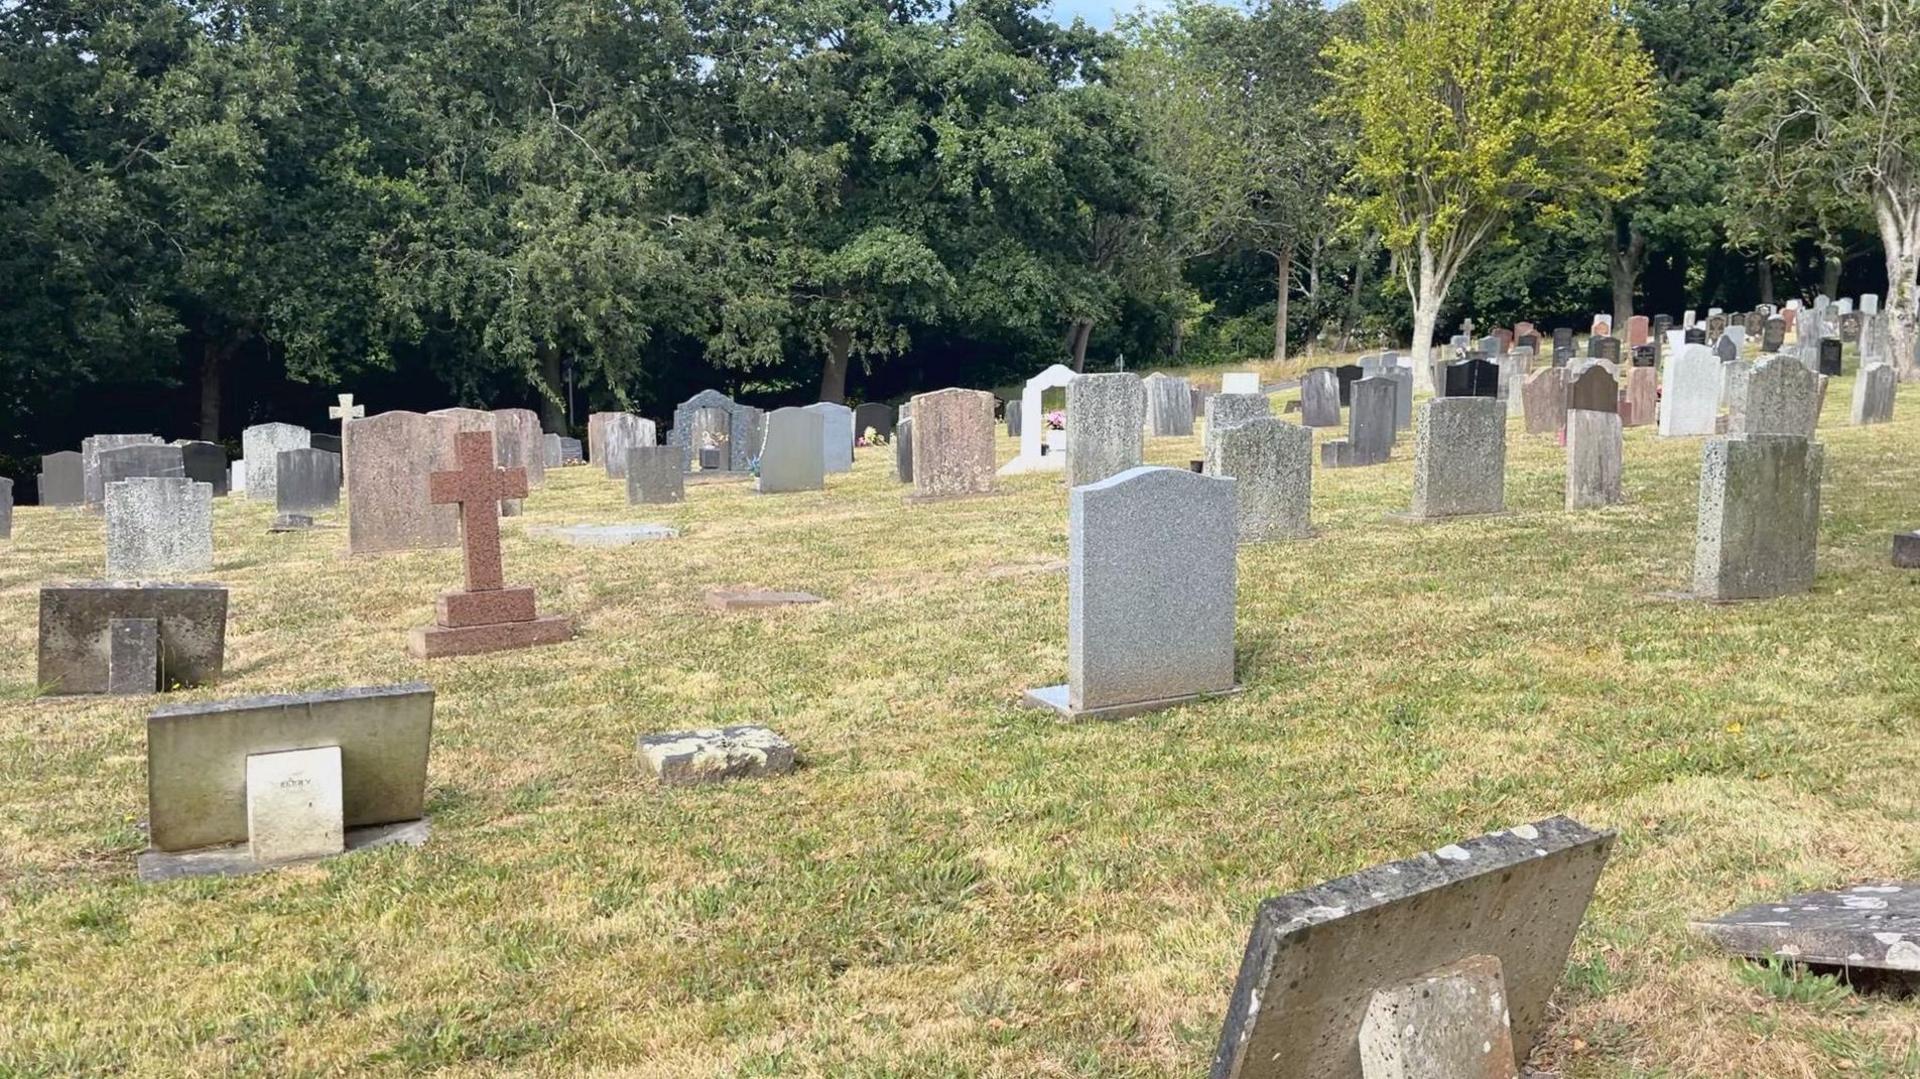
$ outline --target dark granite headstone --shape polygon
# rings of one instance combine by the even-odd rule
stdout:
[[[1529,349],[1537,355],[1539,350],[1540,339],[1537,333],[1528,332],[1517,335],[1515,339],[1515,347]]]
[[[281,514],[308,515],[338,507],[341,485],[341,457],[328,451],[309,448],[280,451],[276,458],[276,511]]]
[[[1340,404],[1344,407],[1352,404],[1351,392],[1353,384],[1366,376],[1362,368],[1359,364],[1340,365],[1334,369],[1338,385],[1338,393]]]
[[[1584,367],[1569,385],[1567,397],[1567,409],[1572,410],[1618,412],[1618,382],[1603,366],[1596,363]]]
[[[1835,892],[1809,892],[1777,901],[1758,903],[1715,918],[1690,922],[1690,929],[1735,954],[1757,959],[1784,958],[1800,963],[1920,973],[1920,881],[1870,881]]]
[[[1592,335],[1588,341],[1588,358],[1605,359],[1616,364],[1620,363],[1621,343],[1618,338],[1608,335]]]
[[[1562,816],[1461,842],[1266,901],[1258,909],[1211,1070],[1212,1079],[1362,1079],[1360,1029],[1378,991],[1390,990],[1476,955],[1499,959],[1515,1068],[1526,1059],[1548,1024],[1547,1002],[1565,973],[1567,957],[1614,838]]]
[[[342,442],[339,435],[315,432],[310,435],[310,448],[340,455],[342,451]]]
[[[1761,347],[1763,352],[1776,353],[1784,346],[1786,323],[1783,317],[1776,315],[1766,319],[1763,325],[1762,343]]]
[[[896,474],[899,481],[905,483],[913,483],[913,467],[912,442],[913,420],[910,416],[899,421],[896,430],[897,436],[894,443],[896,455]],[[1009,409],[1011,414],[1019,414],[1020,408]]]
[[[1718,340],[1715,346],[1716,357],[1724,363],[1740,360],[1740,349],[1731,336],[1723,334]]]
[[[1655,338],[1663,336],[1672,328],[1674,321],[1671,315],[1663,314],[1656,314],[1651,321]]]
[[[1892,565],[1897,568],[1910,569],[1920,569],[1920,531],[1894,534],[1892,546]]]
[[[1649,343],[1633,347],[1631,363],[1633,367],[1653,367],[1657,365],[1657,350],[1655,345]]]
[[[1684,344],[1706,344],[1708,340],[1707,329],[1702,325],[1697,324],[1684,330]]]
[[[156,682],[163,688],[198,686],[218,681],[222,670],[228,592],[222,584],[131,584],[102,582],[42,585],[40,592],[37,680],[41,693],[49,695],[91,694],[108,692],[112,623],[151,618],[157,625],[159,669]]]
[[[224,447],[208,441],[187,441],[179,444],[186,478],[211,485],[214,497],[228,495],[230,478],[229,465]]]
[[[1838,337],[1823,337],[1819,343],[1819,352],[1818,365],[1820,374],[1828,376],[1837,376],[1842,373],[1843,355],[1843,343]]]
[[[1552,356],[1552,366],[1565,366],[1574,357],[1574,338],[1573,329],[1566,327],[1553,329],[1552,338],[1553,343]]]
[[[1445,383],[1446,397],[1498,397],[1498,366],[1490,361],[1475,358],[1447,365]]]
[[[881,441],[889,440],[893,437],[896,421],[896,411],[893,407],[877,402],[866,402],[854,408],[854,426],[856,438],[864,437],[869,429],[873,430]]]
[[[182,447],[160,444],[140,444],[100,450],[97,456],[97,467],[103,494],[107,485],[122,480],[141,477],[180,478],[185,477]]]
[[[1398,384],[1393,378],[1376,376],[1355,382],[1352,386],[1348,441],[1352,448],[1352,464],[1363,465],[1381,463],[1389,460],[1397,431],[1397,404]]]
[[[565,463],[574,464],[583,463],[585,459],[583,446],[580,439],[562,436],[560,440],[561,450],[561,460]]]

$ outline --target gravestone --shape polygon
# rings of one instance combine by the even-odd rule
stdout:
[[[1339,403],[1343,408],[1351,405],[1352,385],[1367,375],[1359,364],[1347,364],[1335,367],[1334,372],[1338,387]]]
[[[1787,324],[1785,317],[1776,315],[1765,320],[1762,326],[1762,340],[1761,347],[1763,352],[1776,353],[1784,347]]]
[[[1300,395],[1302,423],[1310,428],[1339,426],[1341,402],[1337,376],[1333,368],[1315,367],[1306,371],[1301,383]]]
[[[912,467],[914,497],[922,499],[946,498],[991,493],[995,483],[994,396],[988,391],[951,388],[914,396],[912,415]],[[1090,431],[1099,428],[1099,420],[1088,420],[1079,426]],[[1070,409],[1075,398],[1077,381],[1068,388]],[[1136,422],[1134,429],[1137,438],[1140,428]],[[1118,376],[1136,382],[1134,376]],[[1088,376],[1092,378],[1110,378],[1115,376]]]
[[[1573,329],[1566,327],[1561,327],[1554,330],[1552,334],[1552,366],[1565,366],[1574,356],[1574,338]]]
[[[1020,451],[1014,460],[1001,468],[1002,476],[1028,472],[1064,470],[1064,454],[1044,452],[1045,438],[1048,430],[1043,413],[1044,395],[1049,390],[1063,390],[1078,375],[1071,368],[1056,364],[1045,369],[1025,384],[1020,405],[1022,416],[1020,427]]]
[[[1027,692],[1024,702],[1072,718],[1116,719],[1233,691],[1237,514],[1235,481],[1169,468],[1137,467],[1069,491],[1068,683]]]
[[[1021,435],[1023,410],[1017,400],[1005,402],[1003,407],[1007,437],[1018,439]],[[908,417],[902,416],[903,421]]]
[[[913,425],[911,416],[900,418],[896,430],[895,451],[896,477],[901,483],[913,483],[912,434]]]
[[[233,494],[244,494],[245,490],[246,468],[246,463],[243,459],[232,461],[229,466],[229,492]]]
[[[1588,338],[1588,358],[1604,359],[1615,364],[1621,363],[1621,343],[1618,338],[1603,335]]]
[[[742,725],[723,728],[706,728],[642,736],[637,741],[638,752],[649,771],[663,786],[689,786],[735,779],[783,775],[791,772],[797,760],[793,745],[767,726]]]
[[[1426,401],[1420,408],[1421,420],[1416,430],[1413,502],[1410,517],[1429,520],[1449,516],[1500,513],[1504,508],[1505,414],[1498,401],[1486,397],[1446,398]]]
[[[1694,591],[1699,597],[1718,601],[1769,598],[1808,590],[1814,580],[1823,458],[1822,446],[1801,435],[1742,434],[1709,439],[1703,451],[1694,562]]]
[[[607,478],[624,479],[628,448],[640,446],[652,446],[657,444],[657,426],[653,421],[628,413],[597,413],[590,416],[588,452],[591,460],[600,464]]]
[[[1256,417],[1223,432],[1211,445],[1204,466],[1204,475],[1234,480],[1238,542],[1245,544],[1310,536],[1310,504],[1313,436],[1311,430],[1276,417]]]
[[[1890,422],[1892,418],[1898,377],[1889,365],[1882,363],[1864,365],[1856,380],[1851,407],[1851,422],[1856,425],[1875,424]]]
[[[1596,363],[1578,371],[1566,395],[1566,464],[1565,507],[1568,511],[1614,504],[1622,501],[1623,429],[1617,405],[1617,383],[1611,374]]]
[[[1650,335],[1651,327],[1649,319],[1643,315],[1634,315],[1629,318],[1627,324],[1627,347],[1635,347],[1650,344]]]
[[[558,468],[563,466],[566,462],[563,451],[561,436],[554,433],[548,433],[543,436],[542,453],[546,468]]]
[[[1842,374],[1843,354],[1843,343],[1838,337],[1824,337],[1819,340],[1818,349],[1818,373],[1830,377]]]
[[[1848,311],[1840,316],[1838,323],[1839,338],[1844,342],[1859,345],[1864,325],[1864,317],[1858,311]]]
[[[1205,403],[1203,442],[1203,453],[1209,452],[1219,434],[1251,419],[1270,415],[1270,399],[1264,394],[1222,394],[1210,396]]]
[[[1228,394],[1256,394],[1262,392],[1259,374],[1252,372],[1229,372],[1222,375],[1220,392]]]
[[[1499,366],[1484,359],[1469,359],[1447,365],[1445,376],[1445,394],[1446,398],[1465,397],[1478,397],[1494,399],[1498,396]]]
[[[1723,363],[1739,362],[1741,358],[1739,346],[1731,336],[1722,335],[1714,347],[1715,356]]]
[[[335,508],[339,505],[341,484],[341,459],[339,455],[318,449],[296,449],[281,452],[277,457],[276,488],[276,511],[282,515],[310,515]]]
[[[1533,373],[1527,380],[1521,391],[1525,429],[1528,434],[1557,434],[1566,422],[1568,375],[1570,368],[1548,367]]]
[[[1365,378],[1354,384],[1349,412],[1349,430],[1347,439],[1330,441],[1322,445],[1322,462],[1325,467],[1357,467],[1383,463],[1389,460],[1397,431],[1396,402],[1399,387],[1393,379],[1376,376]]]
[[[1708,334],[1706,328],[1702,325],[1695,325],[1688,328],[1683,332],[1682,339],[1683,345],[1690,344],[1706,344],[1708,340]]]
[[[146,722],[150,848],[137,859],[142,881],[254,872],[278,863],[398,843],[418,845],[426,840],[425,789],[433,713],[433,689],[417,683],[187,703],[155,709]],[[293,788],[260,782],[273,774],[306,776],[310,786]]]
[[[505,449],[494,414],[484,410],[462,407],[454,407],[435,410],[428,415],[454,421],[456,438],[459,433],[467,432],[484,433],[493,436],[495,463],[504,466]],[[518,516],[522,511],[522,502],[516,498],[501,502],[501,516]]]
[[[625,473],[628,504],[670,504],[684,501],[684,453],[678,446],[628,446]]]
[[[616,523],[612,524],[581,524],[559,527],[532,529],[531,535],[549,537],[572,546],[599,548],[616,548],[676,538],[679,534],[678,530],[668,526],[649,523]]]
[[[760,451],[759,439],[752,435],[764,429],[756,416],[759,410],[738,403],[726,395],[714,390],[704,390],[675,407],[667,442],[682,449],[686,469],[693,470],[699,463],[699,450],[708,443],[719,452],[719,470],[747,473]],[[704,422],[696,421],[704,416]]]
[[[765,494],[820,490],[824,488],[825,461],[824,418],[816,411],[793,407],[773,410],[767,417],[764,448],[759,459],[758,492]]]
[[[1713,351],[1702,344],[1690,344],[1668,359],[1660,392],[1658,433],[1665,438],[1715,434],[1717,425],[1722,375],[1720,363]]]
[[[1651,324],[1652,338],[1656,341],[1662,337],[1673,327],[1674,323],[1672,316],[1665,314],[1658,314],[1653,317]]]
[[[1395,363],[1385,368],[1377,377],[1385,377],[1393,382],[1395,390],[1395,421],[1396,431],[1410,429],[1412,425],[1412,409],[1414,398],[1414,375],[1411,368]]]
[[[181,447],[159,444],[144,444],[105,449],[97,454],[97,469],[104,493],[113,483],[135,478],[185,478],[184,457]]]
[[[82,440],[81,449],[84,505],[97,508],[103,504],[105,493],[104,481],[99,469],[99,456],[103,451],[137,445],[154,445],[162,443],[163,439],[147,434],[115,434],[90,436]]]
[[[276,498],[277,456],[280,451],[310,448],[311,432],[300,426],[276,422],[246,427],[242,433],[243,458],[247,463],[246,494],[247,500],[274,502]]]
[[[144,580],[173,578],[212,570],[212,488],[183,477],[140,476],[108,483],[105,506],[105,547],[107,576],[117,580]]]
[[[1725,315],[1716,311],[1709,314],[1706,324],[1706,334],[1709,340],[1717,340],[1726,331],[1729,322]]]
[[[538,415],[530,409],[509,408],[493,410],[491,414],[496,438],[496,460],[503,467],[520,467],[526,470],[529,489],[544,487],[546,466],[544,438]]]
[[[1590,337],[1602,337],[1612,335],[1614,331],[1612,315],[1596,314],[1592,320],[1590,327]]]
[[[185,478],[209,484],[214,497],[223,497],[228,493],[229,475],[225,448],[215,443],[203,441],[185,441],[178,444],[182,459],[183,473]]]
[[[1920,881],[1870,880],[1835,891],[1815,891],[1755,904],[1715,918],[1689,921],[1689,930],[1734,954],[1758,961],[1844,968],[1849,971],[1891,971],[1907,977],[1920,970]]]
[[[1767,315],[1757,309],[1741,316],[1740,321],[1745,337],[1751,339],[1760,339],[1766,331]]]
[[[41,585],[36,682],[43,695],[102,694],[118,685],[120,692],[149,692],[217,683],[222,671],[227,604],[227,588],[216,584],[129,584],[121,581]],[[116,645],[116,638],[144,637],[148,646],[143,656]]]
[[[344,481],[347,489],[348,551],[353,555],[453,546],[460,540],[458,515],[452,507],[432,504],[429,499],[430,473],[453,467],[457,420],[397,410],[347,422],[343,446]]]
[[[896,409],[879,402],[866,402],[854,408],[854,427],[857,438],[866,438],[869,431],[873,432],[875,439],[884,442],[893,439],[896,423]]]
[[[1210,1073],[1211,1079],[1365,1079],[1397,1073],[1380,1070],[1382,1058],[1426,1056],[1467,1028],[1481,1035],[1460,1047],[1468,1051],[1407,1074],[1427,1079],[1514,1075],[1549,1026],[1549,1001],[1566,972],[1567,957],[1615,838],[1562,816],[1459,842],[1262,902],[1255,917]],[[1485,992],[1469,996],[1458,1009],[1437,1009],[1451,994],[1433,992],[1432,978],[1457,976],[1463,964],[1498,975],[1500,1011],[1489,1008]],[[1427,1009],[1385,1024],[1376,1020],[1424,997]],[[1508,1056],[1499,1062],[1475,1058],[1505,1043]]]
[[[708,589],[704,596],[707,607],[717,611],[728,612],[819,604],[825,601],[821,597],[803,592],[749,588],[724,587]],[[907,422],[907,418],[902,418],[901,423]]]
[[[12,522],[14,503],[14,480],[0,476],[0,539],[10,539],[12,532]]]
[[[830,402],[819,402],[804,407],[822,417],[822,449],[825,472],[830,473],[851,472],[854,450],[853,412],[846,405]]]
[[[1190,382],[1185,378],[1178,378],[1159,373],[1147,375],[1143,382],[1146,395],[1148,430],[1153,437],[1187,437],[1193,434],[1194,417]]]
[[[1069,486],[1086,486],[1138,466],[1142,462],[1146,402],[1140,378],[1129,373],[1081,375],[1070,382],[1066,388],[1067,482]],[[915,434],[921,441],[916,451],[926,450],[928,433],[924,430]],[[926,459],[916,452],[916,470],[926,471]]]
[[[85,504],[85,486],[82,454],[76,451],[60,451],[42,456],[37,485],[39,504],[43,506],[79,506]]]
[[[334,435],[315,432],[310,435],[310,448],[322,450],[339,455],[342,451],[341,437]]]
[[[1624,426],[1640,426],[1655,423],[1658,394],[1658,374],[1653,368],[1635,367],[1627,371],[1625,390],[1620,412]]]
[[[1820,378],[1791,356],[1776,355],[1764,358],[1747,373],[1739,428],[1729,427],[1731,433],[1754,435],[1789,435],[1811,438],[1817,421],[1821,387]]]
[[[431,473],[427,497],[434,504],[459,506],[465,582],[464,590],[444,593],[438,600],[436,625],[414,629],[409,637],[409,653],[420,659],[498,651],[559,642],[572,637],[571,620],[560,616],[538,616],[533,588],[506,588],[503,581],[498,502],[506,498],[524,498],[527,491],[525,469],[496,466],[493,434],[482,431],[462,431],[455,436],[457,469]]]

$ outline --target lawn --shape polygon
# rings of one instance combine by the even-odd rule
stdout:
[[[103,572],[99,518],[22,507],[0,565],[0,1075],[619,1073],[632,1076],[1199,1076],[1205,1073],[1257,900],[1425,848],[1562,811],[1621,835],[1571,959],[1539,1063],[1567,1077],[1920,1074],[1920,1004],[1821,988],[1742,968],[1688,937],[1687,917],[1869,876],[1920,876],[1919,575],[1889,568],[1889,533],[1920,524],[1920,404],[1908,399],[1886,427],[1848,427],[1851,376],[1832,385],[1820,433],[1827,450],[1818,584],[1809,596],[1725,607],[1655,598],[1689,583],[1700,442],[1628,430],[1624,506],[1564,514],[1561,448],[1510,424],[1506,517],[1417,525],[1390,520],[1411,498],[1411,437],[1387,466],[1314,474],[1315,538],[1241,551],[1237,649],[1245,694],[1117,724],[1068,724],[1016,707],[1022,689],[1065,680],[1066,494],[1056,476],[1004,479],[1001,497],[906,505],[887,449],[868,450],[823,493],[758,497],[744,484],[690,486],[684,505],[635,507],[596,468],[557,469],[504,529],[507,581],[536,586],[543,611],[575,615],[578,639],[540,650],[426,662],[409,659],[404,636],[461,577],[456,550],[347,560],[343,516],[308,534],[269,535],[271,506],[229,498],[216,504],[216,578],[232,589],[225,684],[183,700],[424,679],[439,692],[428,794],[432,841],[249,878],[137,885],[132,873],[146,807],[143,716],[159,699],[35,699],[36,585]],[[766,722],[796,741],[805,766],[789,778],[663,791],[642,776],[632,742],[642,732]],[[672,523],[681,538],[616,549],[571,548],[530,528],[616,520]],[[707,610],[702,593],[721,584],[807,590],[828,603],[729,616]],[[1185,465],[1197,438],[1148,442],[1149,463]]]

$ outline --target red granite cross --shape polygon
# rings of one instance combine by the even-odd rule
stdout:
[[[462,536],[467,590],[471,592],[497,590],[503,587],[498,504],[503,499],[527,497],[528,490],[525,468],[499,468],[494,465],[494,434],[487,432],[461,432],[456,434],[457,470],[429,474],[429,499],[432,504],[459,504],[461,508]]]

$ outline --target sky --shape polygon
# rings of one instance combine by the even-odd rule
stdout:
[[[1088,0],[1052,0],[1052,13],[1055,20],[1064,24],[1071,23],[1075,17],[1083,18],[1096,27],[1106,29],[1113,26],[1117,14],[1129,14],[1141,6],[1151,9],[1168,6],[1164,0]]]

